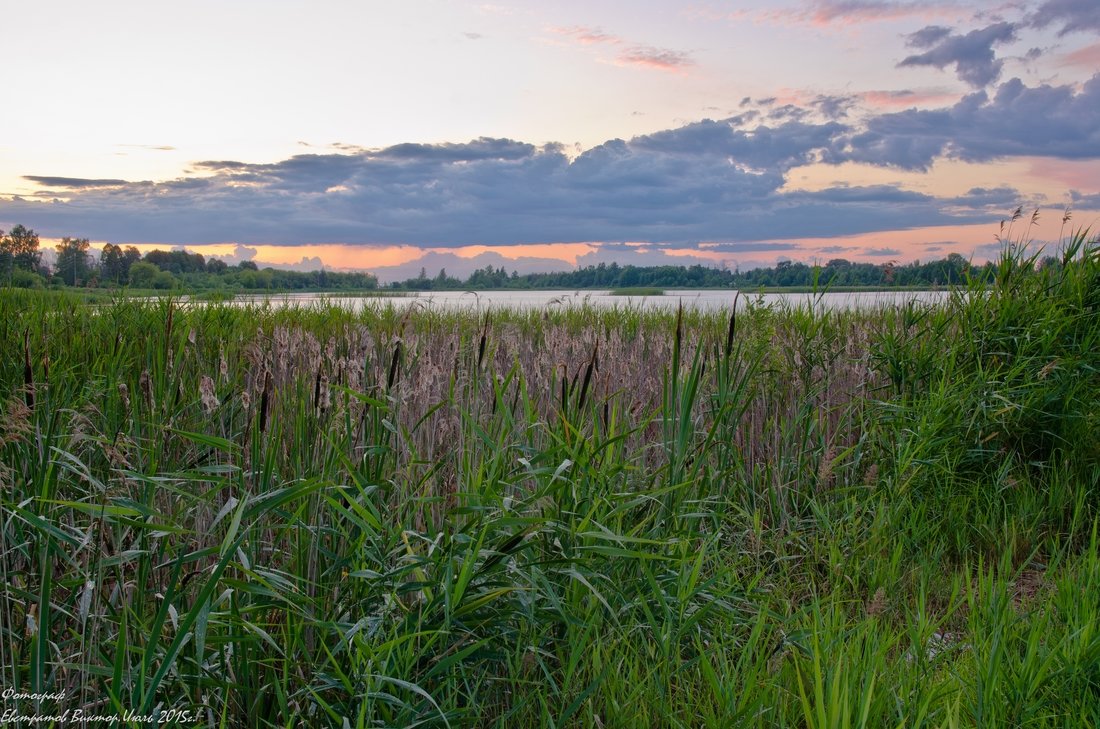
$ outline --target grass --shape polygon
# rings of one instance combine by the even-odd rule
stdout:
[[[942,307],[907,305],[871,311],[749,306],[733,314],[568,307],[488,314],[379,306],[354,313],[335,305],[289,308],[116,299],[99,308],[50,292],[0,294],[0,502],[2,506],[0,656],[5,689],[65,694],[36,708],[42,712],[91,707],[101,714],[194,709],[203,726],[808,726],[1071,726],[1100,724],[1100,534],[1099,527],[1100,255],[1083,233],[1068,241],[1060,265],[1025,274],[1032,261],[1009,249],[993,281],[974,281]]]

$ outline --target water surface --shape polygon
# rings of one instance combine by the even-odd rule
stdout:
[[[628,296],[612,295],[608,290],[496,290],[476,292],[442,291],[412,292],[404,296],[374,296],[318,294],[314,293],[251,296],[237,295],[233,303],[258,303],[269,302],[274,306],[309,306],[321,304],[334,304],[358,311],[366,307],[405,306],[411,305],[438,308],[483,310],[489,308],[532,309],[536,310],[575,306],[610,307],[652,309],[674,309],[682,303],[684,307],[702,310],[728,310],[734,302],[736,292],[728,290],[705,290],[671,289],[659,296]],[[935,304],[945,301],[950,293],[946,291],[896,291],[853,292],[740,294],[739,309],[751,301],[769,305],[808,306],[814,303],[828,309],[868,309],[916,301]]]

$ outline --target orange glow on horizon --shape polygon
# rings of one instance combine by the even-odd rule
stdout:
[[[452,253],[463,258],[472,258],[484,253],[496,253],[511,260],[525,257],[559,259],[572,265],[576,265],[578,257],[594,252],[598,249],[598,244],[592,243],[543,243],[539,244],[521,244],[510,246],[497,246],[473,245],[456,248],[440,248],[426,249],[439,253]]]

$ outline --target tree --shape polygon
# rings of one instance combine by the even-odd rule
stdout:
[[[123,251],[122,258],[122,267],[121,278],[122,282],[127,283],[130,281],[130,272],[133,265],[141,260],[141,255],[139,250],[134,246],[129,246]]]
[[[76,238],[64,237],[61,243],[56,246],[57,254],[57,271],[67,285],[72,286],[85,279],[88,273],[88,258],[89,242],[87,238],[80,239]]]
[[[178,282],[174,275],[167,271],[160,271],[155,276],[152,283],[154,289],[171,289],[176,288]]]
[[[32,230],[26,228],[22,225],[16,225],[9,233],[5,240],[13,257],[14,267],[33,272],[40,268],[41,254],[39,250],[39,236]]]
[[[0,229],[0,275],[10,286],[14,267],[14,257],[8,237]]]
[[[143,261],[133,263],[129,270],[129,280],[131,285],[137,288],[152,288],[155,280],[160,271],[156,265]]]
[[[100,257],[100,272],[102,279],[110,281],[116,284],[122,282],[124,266],[123,251],[119,246],[109,243],[104,245]]]

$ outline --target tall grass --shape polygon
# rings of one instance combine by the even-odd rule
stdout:
[[[568,307],[550,312],[496,311],[490,316],[378,306],[355,314],[333,305],[303,309],[120,300],[95,308],[65,297],[0,294],[0,490],[2,505],[1,682],[16,691],[65,693],[36,710],[115,714],[194,709],[205,726],[983,726],[1013,723],[1061,726],[1100,720],[1100,563],[1097,525],[1100,259],[1084,233],[1069,240],[1059,265],[1028,273],[1035,261],[1008,250],[993,281],[973,281],[944,307],[846,311],[749,307],[724,314]]]

